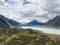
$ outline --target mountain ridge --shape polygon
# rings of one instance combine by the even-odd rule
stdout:
[[[17,21],[10,19],[7,18],[2,15],[0,15],[0,27],[7,28],[7,29],[11,27],[9,26],[16,26],[16,27],[20,26],[20,22],[19,24]]]
[[[38,26],[39,25],[40,26],[45,24],[41,22],[38,22],[37,20],[33,20],[25,24],[27,26]]]
[[[46,21],[46,25],[50,26],[59,27],[60,27],[60,16],[57,16],[55,17],[47,22]]]

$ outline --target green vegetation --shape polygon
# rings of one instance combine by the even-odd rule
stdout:
[[[16,29],[11,29],[7,30],[10,32],[8,33],[6,32],[8,31],[2,28],[0,28],[0,44],[3,45],[60,45],[60,40],[56,39],[51,37],[51,38],[47,36],[49,35],[42,33],[40,33],[36,32],[31,29],[20,29],[14,28]]]

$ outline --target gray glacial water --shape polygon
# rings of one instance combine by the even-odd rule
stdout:
[[[23,26],[22,28],[26,29],[30,28],[31,29],[42,31],[42,32],[52,34],[56,34],[60,35],[60,29],[56,28],[53,28],[49,27],[51,28],[47,27],[42,27],[32,26],[34,27],[30,26]]]

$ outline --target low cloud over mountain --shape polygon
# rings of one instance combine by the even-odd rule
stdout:
[[[60,0],[36,0],[38,1],[34,0],[0,0],[0,14],[1,14],[7,17],[15,20],[19,22],[25,23],[29,22],[34,19],[35,19],[41,22],[45,22],[51,19],[60,14]]]

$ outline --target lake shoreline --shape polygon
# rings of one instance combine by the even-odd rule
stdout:
[[[48,27],[50,28],[46,27],[44,27],[40,26],[42,27],[34,26],[22,26],[23,29],[31,29],[41,31],[44,33],[55,34],[60,35],[60,29],[58,28],[59,29],[55,28]]]

